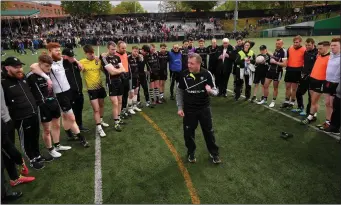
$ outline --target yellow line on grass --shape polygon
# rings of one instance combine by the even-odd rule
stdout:
[[[191,198],[193,204],[200,204],[200,200],[198,195],[197,194],[196,190],[193,185],[191,178],[188,171],[184,165],[184,164],[179,154],[174,146],[170,140],[167,136],[161,129],[149,116],[142,112],[139,113],[153,126],[153,127],[161,136],[167,145],[169,149],[172,153],[174,157],[183,176]]]

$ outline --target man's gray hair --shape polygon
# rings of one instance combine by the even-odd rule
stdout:
[[[202,59],[200,55],[196,53],[191,53],[193,54],[189,54],[188,56],[189,60],[191,58],[195,58],[196,62],[200,64],[201,64],[202,60]]]

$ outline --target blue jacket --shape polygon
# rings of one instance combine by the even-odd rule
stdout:
[[[169,53],[169,69],[174,72],[181,72],[182,70],[182,56],[181,52],[175,53],[172,49]]]

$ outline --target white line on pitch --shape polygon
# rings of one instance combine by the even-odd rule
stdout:
[[[266,105],[262,105],[262,106],[271,110],[275,112],[283,115],[295,121],[300,122],[302,121],[298,119],[283,112],[273,108],[270,108],[270,107]],[[337,140],[341,139],[340,138],[332,134],[326,133],[316,127],[311,125],[306,125],[313,129],[317,131],[321,132],[328,135],[329,136]],[[233,91],[228,89],[227,90],[228,92],[233,93]],[[243,96],[242,94],[241,97],[245,98],[244,94]]]
[[[101,204],[103,203],[102,192],[102,177],[101,158],[101,138],[96,133],[95,148],[95,183],[94,181],[95,189],[95,196],[94,203],[97,204]]]

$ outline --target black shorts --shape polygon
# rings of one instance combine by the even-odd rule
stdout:
[[[155,81],[160,80],[160,76],[159,73],[151,73],[150,76],[150,82],[154,82]]]
[[[109,92],[109,96],[122,96],[123,94],[124,89],[123,88],[123,84],[121,79],[118,80],[112,81],[111,80],[110,84],[107,84],[107,87]]]
[[[299,83],[301,79],[301,69],[297,69],[297,71],[295,70],[287,70],[285,76],[284,81],[288,83]]]
[[[332,96],[336,96],[336,91],[338,84],[339,83],[328,82],[330,81],[325,81],[324,89],[324,93],[328,94]]]
[[[266,74],[266,72],[262,72],[264,71],[260,72],[256,72],[255,75],[253,83],[256,84],[262,83],[260,84],[264,85]]]
[[[283,73],[283,70],[277,71],[278,72],[271,70],[269,70],[266,74],[266,78],[270,79],[274,81],[280,81],[282,77]]]
[[[51,119],[56,119],[60,118],[61,114],[59,105],[57,100],[55,99],[53,100],[46,100],[45,103],[42,104],[38,106],[40,117],[40,121],[43,123],[50,122],[53,120]]]
[[[101,88],[94,90],[88,90],[88,93],[90,100],[100,99],[104,99],[107,95],[105,90],[102,86]]]
[[[138,88],[139,86],[139,79],[138,78],[134,78],[134,76],[131,80],[131,88],[134,89]]]
[[[56,94],[57,100],[62,111],[64,112],[68,112],[73,109],[72,108],[71,102],[72,100],[72,94],[70,90]]]
[[[159,80],[167,80],[167,74],[168,76],[167,70],[161,70],[159,77]]]
[[[324,80],[318,80],[314,78],[310,77],[309,80],[309,89],[313,91],[318,93],[322,93],[324,92],[325,82]]]

